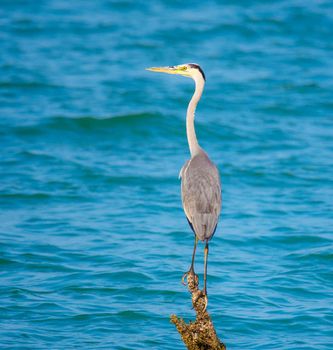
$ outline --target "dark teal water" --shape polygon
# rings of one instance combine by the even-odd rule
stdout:
[[[196,124],[199,140],[221,170],[223,185],[223,211],[218,229],[210,246],[208,286],[209,309],[219,334],[229,349],[267,349],[310,350],[333,349],[333,247],[332,240],[333,212],[333,6],[331,1],[227,2],[177,1],[36,1],[2,0],[0,6],[0,143],[1,150],[0,223],[0,348],[8,349],[182,349],[183,345],[168,316],[174,312],[188,320],[193,316],[189,295],[179,280],[190,264],[193,238],[181,208],[178,172],[189,155],[185,134],[185,115],[187,103],[193,91],[193,83],[185,78],[149,73],[144,67],[199,62],[207,75],[206,89],[197,112]],[[202,277],[203,245],[199,247],[197,270]]]

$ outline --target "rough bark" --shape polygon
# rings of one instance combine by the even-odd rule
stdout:
[[[184,343],[188,350],[226,350],[226,346],[220,341],[217,335],[212,321],[208,312],[204,310],[205,300],[203,295],[198,286],[198,276],[194,274],[190,274],[187,276],[188,288],[192,296],[192,304],[196,314],[196,320],[187,324],[183,319],[178,317],[175,315],[171,315],[171,321],[176,327]]]

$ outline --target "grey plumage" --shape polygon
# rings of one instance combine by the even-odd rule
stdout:
[[[188,220],[196,236],[202,241],[211,239],[215,231],[220,213],[221,209],[221,189],[219,173],[215,165],[210,160],[205,152],[202,149],[199,153],[186,162],[181,172],[181,187],[183,207]]]
[[[205,298],[205,302],[204,311],[207,306],[207,270],[208,248],[208,242],[214,235],[221,209],[221,189],[219,173],[216,167],[210,160],[208,156],[199,145],[195,131],[194,122],[194,118],[196,107],[201,97],[205,83],[205,74],[199,65],[191,63],[175,66],[147,68],[151,71],[172,74],[176,74],[191,78],[195,81],[195,90],[187,108],[186,121],[186,130],[189,147],[191,155],[191,159],[185,163],[180,173],[181,181],[182,202],[185,213],[189,223],[195,234],[194,246],[191,265],[189,271],[184,274],[182,280],[184,282],[187,275],[194,274],[194,265],[196,249],[198,240],[205,241],[204,258],[204,285],[203,294]]]

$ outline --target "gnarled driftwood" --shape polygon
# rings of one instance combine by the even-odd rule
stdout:
[[[196,313],[196,320],[187,324],[185,322],[182,318],[177,317],[176,315],[171,315],[171,321],[176,327],[181,336],[182,339],[188,350],[226,350],[226,346],[220,341],[217,335],[210,316],[206,310],[204,310],[205,303],[205,299],[198,287],[199,284],[197,275],[189,273],[187,277],[188,287],[189,290],[192,295],[192,301],[193,307]]]

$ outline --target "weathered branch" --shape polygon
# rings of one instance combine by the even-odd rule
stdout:
[[[171,315],[171,321],[176,327],[181,336],[182,339],[188,350],[226,350],[226,347],[218,338],[210,316],[206,310],[204,312],[205,299],[198,287],[199,284],[197,275],[193,274],[187,274],[188,289],[192,295],[192,304],[196,314],[196,320],[187,324],[183,319],[179,318],[175,315]]]

